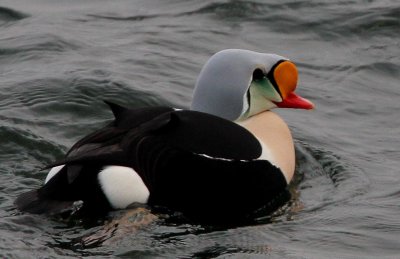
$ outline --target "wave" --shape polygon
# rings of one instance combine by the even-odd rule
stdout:
[[[212,19],[237,23],[244,22],[264,26],[266,30],[270,30],[281,33],[286,33],[303,35],[305,33],[323,40],[329,40],[346,37],[345,38],[356,36],[363,38],[379,35],[393,36],[395,31],[400,30],[400,21],[398,17],[400,13],[400,7],[394,5],[392,8],[369,5],[359,9],[359,3],[347,2],[338,3],[336,2],[314,3],[307,1],[300,1],[285,3],[274,4],[244,1],[229,1],[222,3],[211,3],[195,10],[181,13],[180,15],[185,15],[210,14]]]
[[[362,170],[339,156],[329,151],[324,150],[320,148],[315,148],[299,141],[296,146],[296,176],[293,182],[293,186],[298,186],[299,192],[307,197],[307,205],[304,210],[311,211],[316,210],[329,205],[353,199],[356,196],[366,193],[369,185],[369,181]]]
[[[41,34],[39,35],[23,35],[2,39],[2,47],[0,47],[0,59],[6,57],[15,56],[33,59],[37,57],[41,57],[45,53],[52,53],[56,52],[61,53],[70,50],[78,50],[82,45],[53,34]]]
[[[15,10],[10,8],[0,6],[0,22],[5,22],[16,21],[29,17],[29,15]]]
[[[107,15],[87,14],[88,17],[92,17],[92,18],[109,20],[118,21],[141,21],[143,20],[155,18],[161,16],[159,15],[145,15],[127,16],[108,15]]]

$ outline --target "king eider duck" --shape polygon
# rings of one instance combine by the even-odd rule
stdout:
[[[293,62],[281,56],[237,49],[229,49],[218,52],[209,59],[202,69],[195,86],[191,110],[180,110],[168,107],[128,108],[108,102],[115,118],[110,124],[88,135],[74,144],[62,159],[48,166],[50,170],[42,187],[22,194],[14,202],[20,210],[32,213],[53,215],[67,211],[80,202],[80,210],[95,213],[127,208],[132,204],[144,204],[166,208],[199,218],[225,217],[232,218],[246,217],[250,213],[267,204],[286,189],[293,176],[295,168],[294,146],[290,131],[284,121],[270,110],[277,107],[285,108],[312,109],[315,105],[294,93],[298,79],[298,71]]]

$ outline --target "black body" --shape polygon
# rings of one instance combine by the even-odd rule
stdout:
[[[262,151],[259,142],[250,132],[233,122],[208,114],[192,111],[176,111],[167,107],[158,107],[138,109],[129,109],[108,102],[116,118],[112,123],[77,142],[68,152],[65,158],[47,167],[65,164],[67,165],[41,188],[21,195],[15,202],[21,210],[33,213],[43,213],[56,214],[70,208],[73,202],[79,200],[83,201],[82,210],[94,213],[109,211],[111,207],[102,191],[97,179],[98,172],[106,165],[119,165],[133,168],[141,177],[150,192],[148,204],[160,206],[183,212],[187,216],[199,219],[227,218],[240,218],[267,204],[284,191],[287,184],[281,170],[264,160],[257,160]]]

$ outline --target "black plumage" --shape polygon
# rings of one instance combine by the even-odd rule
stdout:
[[[201,219],[209,219],[215,217],[243,217],[273,200],[279,193],[285,190],[286,182],[281,170],[265,160],[258,160],[262,151],[260,143],[250,132],[233,122],[209,114],[193,111],[179,111],[166,107],[131,109],[107,102],[114,114],[115,120],[103,128],[81,139],[69,150],[64,158],[48,166],[49,168],[57,165],[66,164],[64,168],[39,189],[23,194],[17,198],[16,204],[21,210],[33,213],[45,213],[56,214],[69,209],[74,201],[83,200],[82,209],[91,212],[102,212],[110,210],[111,206],[102,191],[96,176],[104,166],[117,165],[133,168],[140,176],[150,192],[149,205],[165,206],[170,209],[181,211],[186,215]]]

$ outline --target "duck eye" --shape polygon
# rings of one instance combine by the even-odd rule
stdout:
[[[254,70],[253,75],[253,80],[257,80],[255,81],[262,80],[264,78],[265,78],[264,72],[260,69],[258,68]]]

